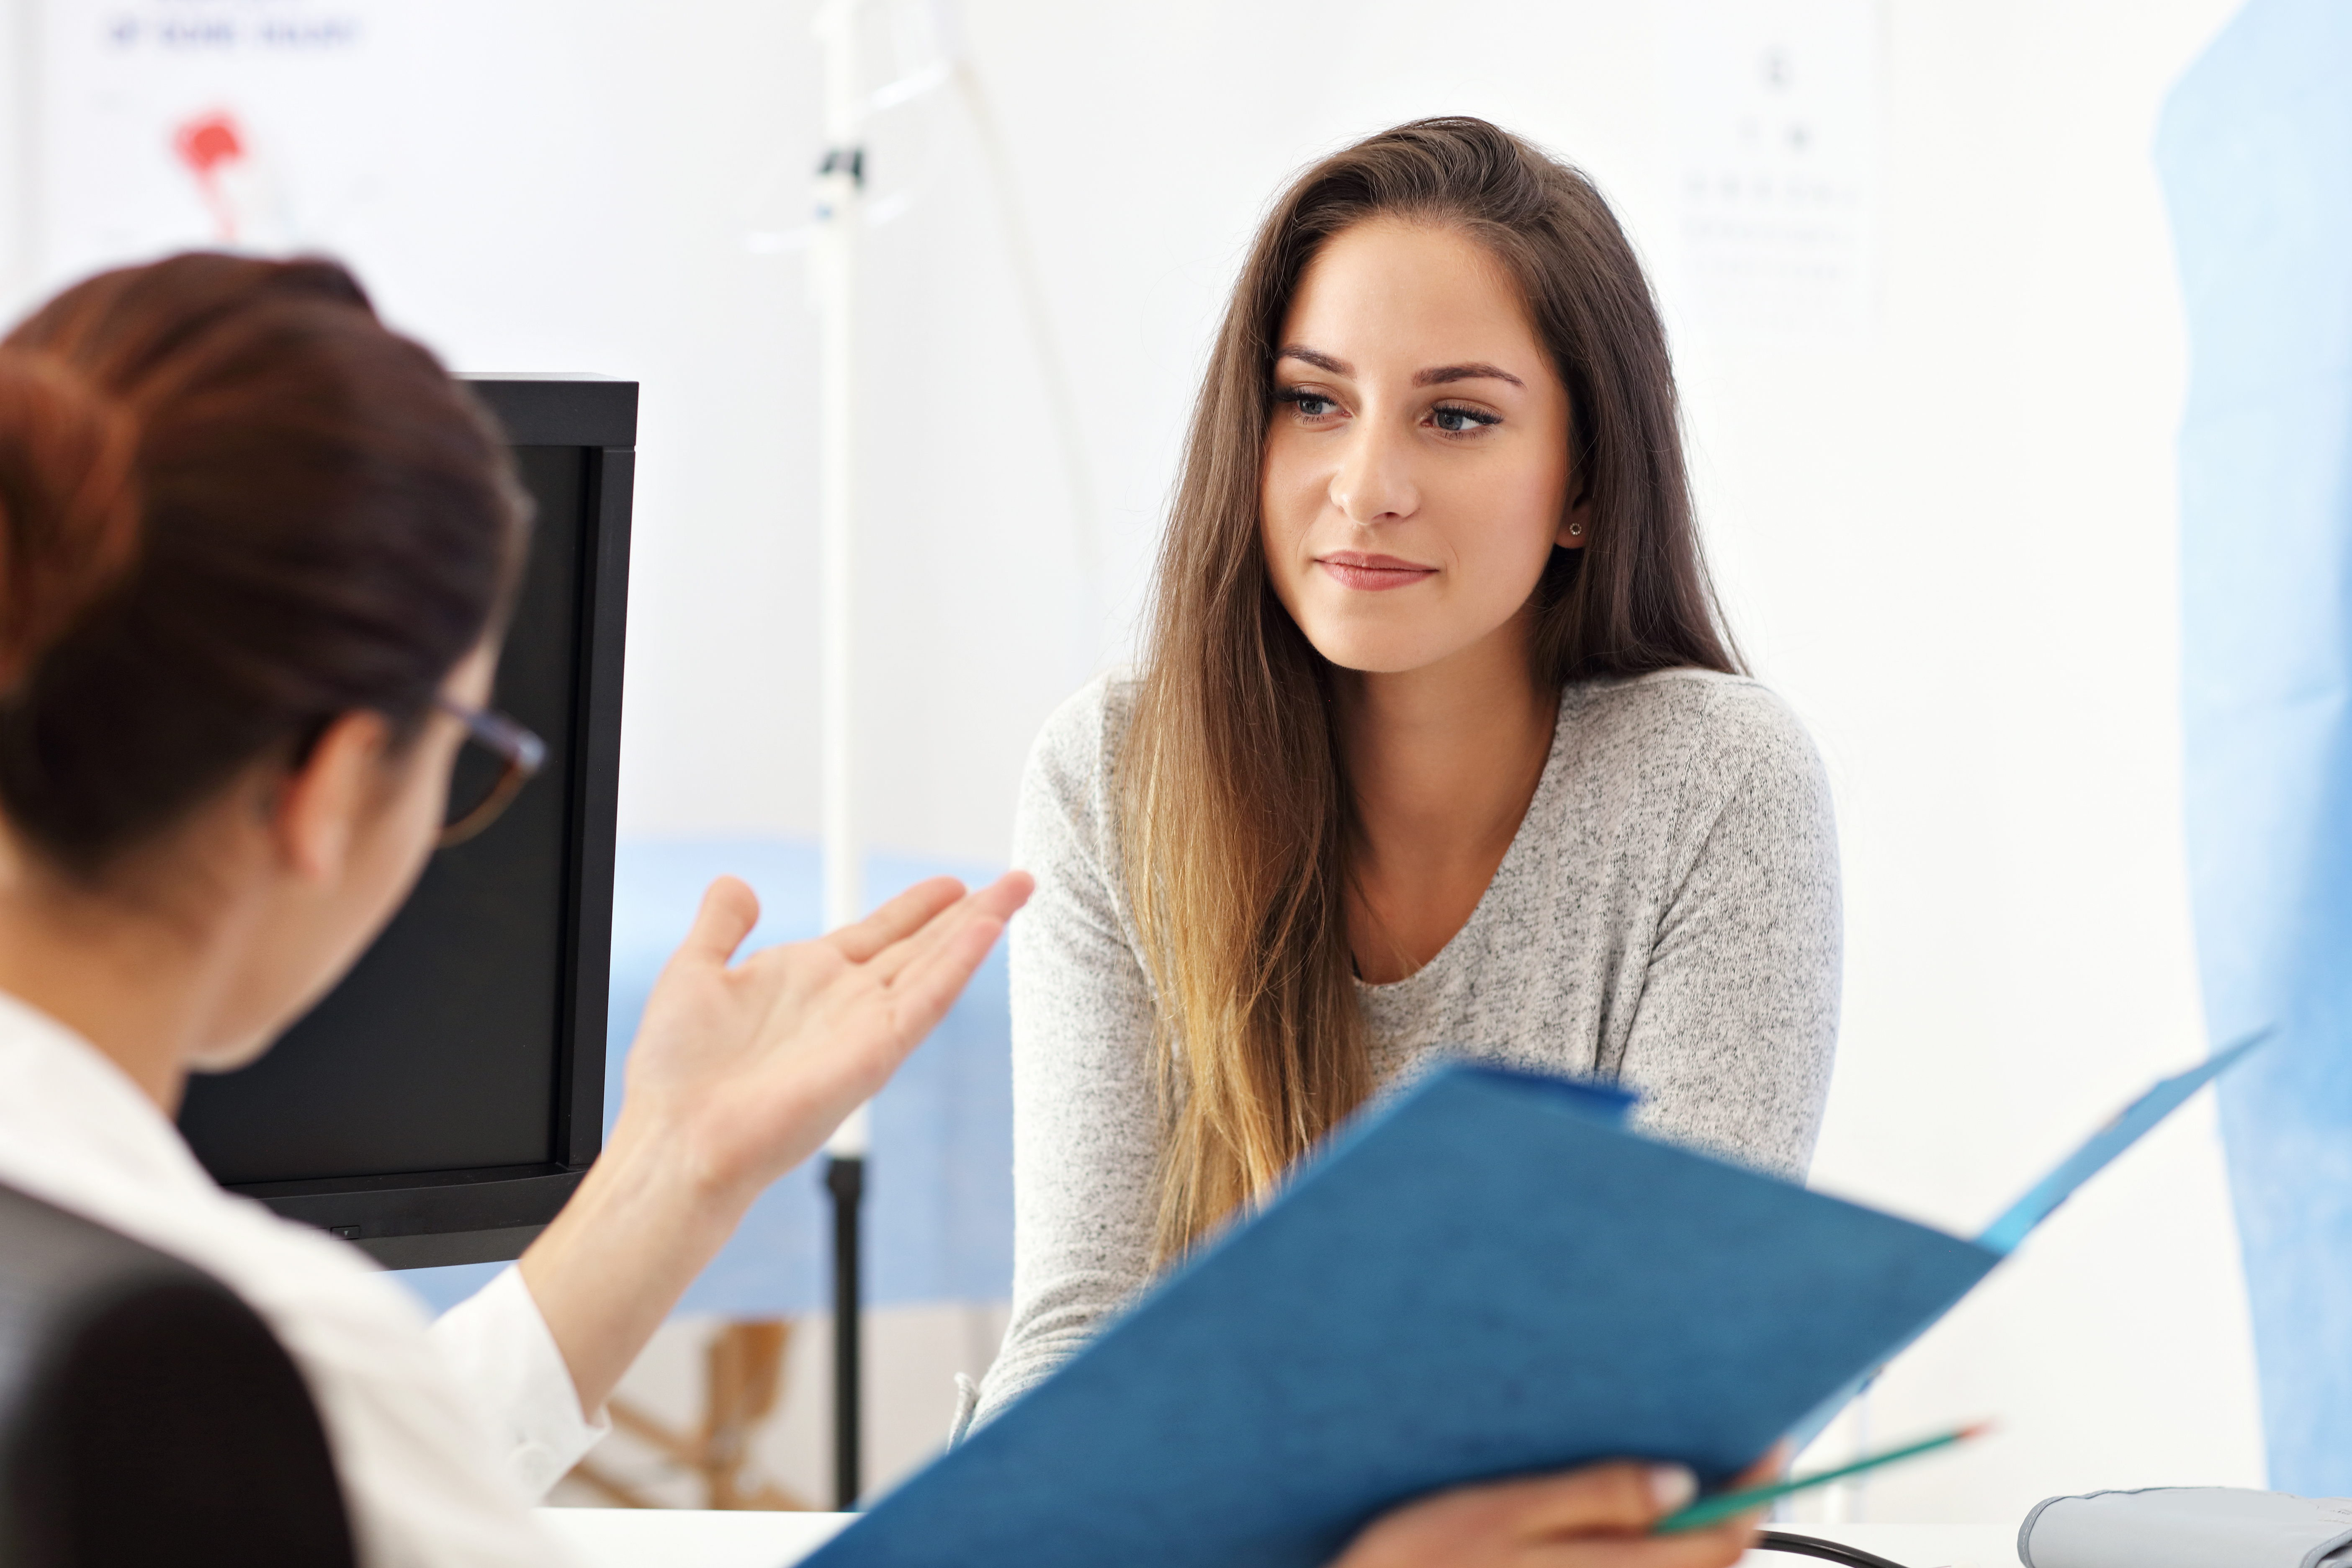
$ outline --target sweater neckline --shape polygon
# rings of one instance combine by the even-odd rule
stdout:
[[[1546,760],[1536,788],[1500,862],[1465,921],[1425,963],[1400,980],[1374,984],[1350,975],[1360,1000],[1384,1004],[1410,1001],[1417,992],[1458,965],[1473,934],[1491,921],[1499,896],[1497,891],[1533,851],[1531,827],[1560,787],[1574,687],[1562,689]]]

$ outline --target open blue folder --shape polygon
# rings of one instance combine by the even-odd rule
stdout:
[[[1328,1561],[1370,1517],[1404,1499],[1446,1485],[1620,1457],[1683,1460],[1711,1483],[1741,1468],[1912,1341],[2000,1262],[2016,1237],[1967,1241],[1626,1131],[1627,1096],[1564,1080],[1455,1065],[1341,1131],[1267,1208],[1175,1272],[1047,1382],[893,1492],[809,1561],[813,1568],[923,1568],[999,1563],[1034,1568],[1303,1568]],[[2154,1092],[2061,1171],[2081,1181],[2181,1098],[2232,1058],[2220,1057]],[[2065,1195],[2044,1184],[2029,1199],[2037,1220]]]

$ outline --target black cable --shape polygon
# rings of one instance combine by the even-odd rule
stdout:
[[[1902,1564],[1859,1549],[1816,1538],[1776,1531],[1759,1531],[1753,1550],[1818,1558],[1850,1568],[1905,1568]]]

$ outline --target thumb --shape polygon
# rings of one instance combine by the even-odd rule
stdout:
[[[677,949],[674,961],[694,958],[724,968],[758,921],[760,911],[759,900],[747,884],[732,876],[721,876],[708,887],[692,926]]]

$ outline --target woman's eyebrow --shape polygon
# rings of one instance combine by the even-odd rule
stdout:
[[[1284,359],[1295,359],[1335,375],[1352,376],[1354,368],[1345,361],[1303,345],[1294,343],[1283,347],[1277,353],[1277,361]]]
[[[1519,378],[1491,363],[1472,363],[1425,369],[1416,374],[1412,384],[1418,388],[1472,379],[1496,379],[1524,389],[1525,384]]]

